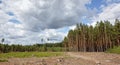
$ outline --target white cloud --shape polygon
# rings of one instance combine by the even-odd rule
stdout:
[[[77,0],[64,0],[66,1],[62,0],[35,0],[37,1],[33,0],[6,0],[4,1],[5,5],[7,11],[11,11],[14,12],[14,13],[19,20],[23,23],[26,29],[33,31],[40,31],[41,29],[50,28],[59,28],[64,26],[67,25],[69,26],[70,25],[76,24],[80,18],[88,12],[88,11],[85,5],[90,3],[90,0],[83,0],[85,1]],[[58,24],[60,25],[55,25]]]
[[[1,30],[0,33],[0,38],[5,38],[5,43],[12,44],[24,44],[22,45],[30,44],[41,43],[41,41],[42,37],[45,41],[43,42],[54,42],[52,41],[57,42],[59,42],[63,40],[64,36],[68,35],[67,34],[67,32],[62,32],[58,30],[61,30],[65,28],[53,29],[47,29],[43,30],[40,32],[34,32],[23,29],[25,28],[21,25],[23,24],[15,24],[11,22],[7,22],[7,23],[1,26],[0,29]],[[47,38],[52,39],[49,41],[47,41]]]
[[[72,25],[74,26],[69,26],[69,29],[74,30],[76,27],[76,25]]]
[[[11,17],[7,15],[4,11],[0,10],[0,24],[5,24],[7,21],[8,23],[8,21]]]
[[[79,0],[2,0],[2,3],[0,5],[0,24],[0,38],[4,37],[9,44],[14,43],[26,44],[33,43],[41,42],[40,38],[53,38],[58,39],[58,41],[64,40],[63,39],[65,35],[66,37],[67,33],[68,32],[63,32],[63,31],[67,30],[72,29],[74,29],[75,26],[71,26],[79,22],[82,17],[86,15],[88,15],[88,10],[86,6],[86,4],[88,4],[92,1],[90,0],[83,0],[85,1]],[[16,19],[21,23],[19,24],[13,22],[9,22],[10,18],[11,19],[14,18]],[[15,15],[14,16],[10,16],[5,12],[11,12]],[[68,28],[66,29],[65,30],[64,26],[67,26]],[[62,28],[64,30],[62,31],[61,30]],[[70,27],[68,27],[69,25]]]
[[[97,21],[99,21],[104,20],[102,21],[107,20],[108,20],[113,24],[115,19],[120,19],[120,3],[114,3],[112,4],[102,8],[102,12],[98,14],[98,15],[93,17],[92,21],[93,21],[92,25],[95,25]]]

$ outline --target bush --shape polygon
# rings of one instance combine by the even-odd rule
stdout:
[[[113,53],[115,53],[120,54],[120,46],[116,47],[118,46],[114,46],[113,48],[107,50],[106,52]]]

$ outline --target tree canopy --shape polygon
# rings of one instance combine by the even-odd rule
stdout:
[[[91,25],[89,26],[81,23],[76,25],[76,28],[74,30],[70,30],[67,36],[66,38],[65,36],[64,42],[64,46],[67,51],[82,51],[86,52],[87,51],[91,52],[98,51],[104,51],[109,48],[113,48],[113,46],[119,46],[120,44],[120,21],[117,19],[116,19],[114,24],[113,25],[108,21],[104,21],[96,22],[98,23],[94,26]]]

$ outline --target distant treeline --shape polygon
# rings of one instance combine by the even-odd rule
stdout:
[[[42,52],[47,51],[54,51],[52,52],[56,51],[54,52],[59,51],[63,51],[63,47],[62,49],[63,45],[62,43],[51,43],[41,44],[27,45],[16,45],[12,44],[14,45],[2,44],[0,42],[0,53],[14,52],[27,52],[38,51]]]
[[[101,51],[105,51],[109,48],[113,48],[115,46],[120,46],[120,20],[116,19],[114,23],[115,24],[112,24],[108,21],[103,21],[97,22],[95,26],[82,24],[83,23],[77,24],[77,25],[75,30],[70,30],[67,36],[67,37],[64,38],[64,44],[66,51],[82,51],[86,52],[87,51],[92,52],[97,51],[95,52],[99,51],[97,52]]]

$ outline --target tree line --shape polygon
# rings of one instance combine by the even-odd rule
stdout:
[[[100,52],[105,51],[109,48],[113,48],[115,46],[120,46],[120,20],[116,19],[114,24],[112,24],[108,21],[103,21],[97,22],[95,26],[83,24],[81,23],[76,25],[76,28],[74,30],[70,30],[67,36],[66,38],[65,36],[63,43],[64,41],[64,46],[66,51],[78,51],[87,52],[85,51],[92,52]]]
[[[29,52],[36,51],[41,52],[50,51],[55,52],[59,51],[63,51],[62,46],[63,48],[63,44],[61,43],[49,43],[41,44],[27,45],[19,45],[11,44],[13,45],[4,44],[0,43],[0,53],[14,52]]]

